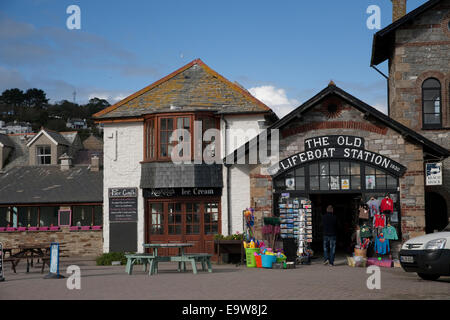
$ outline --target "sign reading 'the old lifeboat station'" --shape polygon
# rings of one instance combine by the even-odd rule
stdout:
[[[317,137],[305,140],[305,151],[298,153],[283,160],[268,170],[273,174],[279,174],[292,168],[310,162],[326,159],[344,159],[364,162],[383,169],[396,176],[402,176],[406,170],[405,167],[391,159],[379,154],[364,149],[364,139],[360,137],[340,135],[325,136]]]

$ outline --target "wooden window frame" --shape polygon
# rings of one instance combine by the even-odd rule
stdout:
[[[36,148],[36,164],[39,165],[51,165],[52,163],[52,150],[51,145],[37,145]],[[49,148],[50,152],[49,154],[39,154],[39,150],[43,149],[44,148]],[[47,163],[41,163],[40,159],[48,157],[50,158],[50,163],[46,164]]]
[[[190,124],[189,132],[191,137],[191,160],[194,160],[194,142],[196,138],[194,135],[194,127],[195,121],[199,121],[205,117],[209,117],[215,120],[216,129],[220,130],[220,119],[211,112],[197,112],[195,113],[165,113],[154,115],[149,115],[144,117],[144,136],[143,163],[150,162],[167,162],[171,161],[170,155],[163,157],[160,155],[161,139],[161,120],[171,118],[173,119],[174,126],[173,130],[177,130],[177,122],[178,118],[189,118]],[[152,128],[153,132],[154,144],[148,140],[151,139],[150,128]],[[148,124],[153,120],[153,128]],[[176,142],[167,144],[175,146]],[[204,143],[202,143],[202,155],[204,148]],[[151,148],[153,148],[153,158],[151,155]],[[205,131],[202,126],[202,136]],[[220,149],[215,152],[220,152]],[[220,146],[220,141],[218,141],[218,142]]]
[[[440,80],[434,77],[429,77],[423,81],[421,86],[422,94],[422,128],[425,129],[441,129],[443,126],[443,121],[442,117],[443,113],[442,106],[443,108],[442,97],[442,84]],[[428,90],[439,90],[439,124],[431,124],[425,123],[425,115],[428,114],[437,114],[435,113],[425,113],[425,102],[429,101],[431,100],[425,100],[425,91],[427,91]],[[424,87],[425,82],[429,80],[434,80],[438,82],[439,83],[439,87],[425,88]]]

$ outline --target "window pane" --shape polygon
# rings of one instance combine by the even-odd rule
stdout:
[[[320,190],[329,190],[329,176],[321,176],[320,179]]]
[[[437,101],[437,103],[434,101],[425,101],[424,104],[424,112],[425,114],[440,113],[440,105]]]
[[[343,175],[350,175],[350,163],[348,162],[340,162],[340,174]]]
[[[295,170],[295,175],[298,176],[304,176],[305,174],[305,169],[306,168],[302,167]]]
[[[18,207],[18,226],[21,227],[34,227],[38,226],[38,221],[37,223],[38,217],[38,208],[36,207]]]
[[[168,130],[172,131],[174,128],[174,119],[172,118],[168,118],[167,121],[167,130]]]
[[[182,129],[183,127],[183,119],[185,118],[177,118],[177,129]]]
[[[57,226],[58,224],[58,211],[59,207],[40,207],[40,226]]]
[[[8,219],[9,219],[8,212],[8,208],[6,207],[0,207],[0,227],[7,227],[9,222]]]
[[[295,189],[298,190],[305,190],[305,177],[296,177],[295,182]]]
[[[72,225],[75,226],[90,226],[92,223],[92,207],[90,206],[73,206],[72,213]]]
[[[351,174],[354,175],[359,175],[361,170],[360,171],[361,165],[358,163],[351,163]]]
[[[167,126],[167,122],[166,120],[168,119],[161,119],[161,130],[166,130]]]
[[[328,162],[320,162],[319,167],[320,165],[320,175],[329,175],[329,166]]]
[[[385,189],[386,187],[386,176],[377,176],[376,179],[376,188],[379,189]]]
[[[310,189],[313,190],[319,190],[319,177],[317,176],[311,176],[310,179]]]
[[[333,162],[330,162],[330,175],[339,175],[339,162],[335,161],[331,161]]]
[[[393,189],[397,188],[397,179],[392,176],[388,175],[387,178],[387,188],[391,188]]]
[[[423,90],[423,99],[426,101],[432,101],[439,100],[440,98],[440,90],[438,89],[426,89],[428,90]]]
[[[318,168],[318,164],[316,163],[309,165],[309,174],[312,175],[318,175],[319,173]]]
[[[366,166],[365,171],[366,174],[371,175],[375,174],[375,168],[370,166]]]
[[[352,176],[351,179],[351,189],[355,189],[357,190],[361,189],[360,176]]]
[[[285,187],[285,183],[284,178],[279,178],[275,179],[275,187],[278,188],[283,188]]]
[[[330,176],[330,189],[333,190],[339,190],[340,188],[339,176]]]
[[[440,124],[440,114],[425,114],[424,117],[424,122],[427,124]]]
[[[102,206],[94,206],[94,225],[97,226],[102,226],[103,224],[103,210]]]
[[[440,88],[440,82],[436,79],[434,79],[430,78],[432,79],[428,79],[423,82],[423,88]]]

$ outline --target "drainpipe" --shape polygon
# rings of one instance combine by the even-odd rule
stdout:
[[[231,170],[231,165],[226,163],[225,162],[225,166],[227,169],[227,211],[228,231],[228,235],[232,234],[231,213],[231,203],[230,186],[231,178],[230,180]],[[227,145],[227,131],[229,128],[229,124],[227,120],[225,118],[223,114],[220,119],[223,120],[225,124],[224,143],[225,148],[224,146],[225,158],[228,154]]]
[[[370,66],[374,69],[384,77],[387,81],[387,114],[390,118],[390,98],[389,81],[389,77],[387,76],[376,67],[373,65]]]

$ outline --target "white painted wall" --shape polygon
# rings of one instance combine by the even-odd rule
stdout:
[[[140,163],[143,159],[143,133],[144,127],[142,122],[135,123],[122,123],[104,124],[104,227],[103,231],[104,241],[104,252],[109,252],[109,210],[108,189],[116,187],[138,187],[138,241],[137,245],[138,251],[142,252],[142,243],[144,243],[144,200],[140,186],[141,167]],[[248,165],[236,165],[231,167],[231,215],[232,233],[243,231],[242,222],[242,211],[250,206],[250,182]],[[228,133],[237,137],[238,147],[261,132],[258,122],[264,120],[264,115],[249,115],[247,116],[229,116],[225,118],[232,130]],[[224,165],[223,171],[222,214],[222,233],[226,235],[228,231],[227,186],[227,170]],[[222,155],[225,155],[225,123],[222,119],[221,123],[222,145]],[[234,150],[230,136],[227,136],[227,154]],[[235,129],[254,129],[244,135]]]
[[[138,188],[138,239],[137,247],[139,252],[143,251],[142,244],[144,241],[144,199],[140,188],[141,166],[140,162],[143,160],[143,122],[137,122],[135,123],[116,123],[104,125],[104,197],[104,225],[103,229],[104,245],[103,252],[109,252],[109,206],[108,189],[115,187],[129,187]]]
[[[230,203],[231,211],[231,217],[232,233],[236,233],[236,231],[243,232],[242,211],[251,206],[250,201],[250,179],[249,175],[250,169],[250,165],[240,165],[236,164],[231,167],[230,191],[231,197]],[[225,154],[225,121],[221,120],[222,146],[222,155],[225,156],[257,135],[265,129],[259,127],[258,121],[264,121],[264,115],[248,115],[244,116],[229,116],[225,117],[231,130],[227,134],[227,148]],[[228,235],[228,222],[227,185],[227,169],[224,165],[223,170],[223,182],[224,186],[222,194],[222,234]],[[247,134],[242,134],[243,131]],[[236,141],[237,143],[233,145]]]

